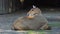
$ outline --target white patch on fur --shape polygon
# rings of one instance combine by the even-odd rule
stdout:
[[[33,8],[35,8],[37,7],[33,5]]]

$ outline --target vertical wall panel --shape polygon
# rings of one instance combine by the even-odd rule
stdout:
[[[9,0],[0,0],[0,14],[4,14],[9,12]]]

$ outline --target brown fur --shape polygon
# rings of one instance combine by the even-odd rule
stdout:
[[[13,24],[12,29],[17,30],[36,30],[43,29],[43,30],[48,28],[48,22],[46,18],[41,14],[41,10],[38,8],[33,8],[26,14],[33,14],[34,16],[34,18],[30,19],[26,17],[28,16],[23,17],[19,17]],[[39,15],[34,15],[36,13]]]

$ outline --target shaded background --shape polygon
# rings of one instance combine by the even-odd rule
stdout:
[[[60,7],[60,1],[58,0],[26,0],[23,2],[23,6],[20,4],[22,3],[18,0],[14,0],[13,3],[14,5],[12,6],[15,6],[15,9],[18,10],[22,9],[22,6],[24,10],[25,9],[28,8],[32,8],[32,5],[34,5],[40,8],[43,7],[43,8],[46,7],[55,8]]]

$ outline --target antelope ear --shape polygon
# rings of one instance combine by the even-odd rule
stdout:
[[[37,7],[33,5],[33,8],[35,8]]]

